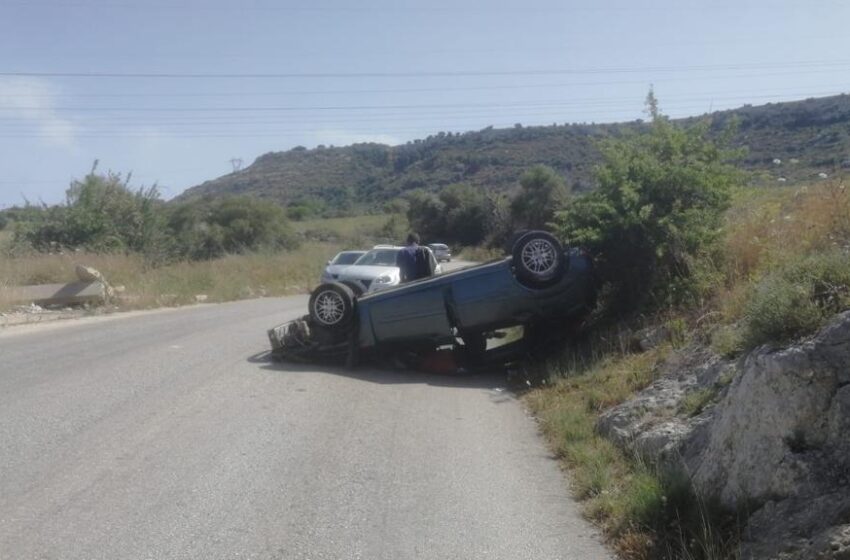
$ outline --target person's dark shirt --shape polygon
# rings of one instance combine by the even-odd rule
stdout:
[[[396,263],[400,270],[400,280],[402,283],[416,279],[417,272],[416,259],[416,252],[419,246],[418,244],[413,243],[401,249],[397,254]]]

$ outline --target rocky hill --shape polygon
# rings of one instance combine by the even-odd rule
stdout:
[[[741,558],[780,558],[788,560],[829,559],[838,560],[850,557],[850,324],[850,312],[844,312],[814,336],[783,347],[764,345],[735,360],[724,359],[706,348],[695,345],[671,355],[660,378],[634,398],[602,414],[597,429],[624,448],[666,468],[685,473],[702,496],[719,499],[725,507],[740,511]],[[688,413],[683,403],[695,396],[705,405]]]
[[[327,215],[362,212],[415,188],[435,189],[459,181],[495,191],[507,191],[514,188],[520,175],[533,164],[545,164],[558,170],[576,191],[587,190],[593,187],[593,167],[600,157],[595,141],[610,136],[616,136],[646,125],[636,122],[613,124],[578,124],[492,129],[461,133],[441,133],[398,146],[369,143],[340,147],[297,148],[284,152],[273,152],[261,156],[249,167],[188,189],[177,198],[183,200],[230,195],[250,195],[288,205],[305,203],[317,206]],[[831,174],[850,167],[850,94],[792,102],[750,106],[711,114],[714,129],[720,131],[730,119],[738,119],[739,125],[732,144],[748,148],[743,160],[744,167],[755,172],[753,180],[763,182],[793,182],[810,180],[822,173]],[[684,120],[689,123],[702,116]]]

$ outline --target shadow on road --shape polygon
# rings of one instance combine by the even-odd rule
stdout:
[[[303,364],[288,362],[279,362],[272,360],[270,352],[265,351],[250,356],[246,361],[259,365],[260,369],[282,372],[321,372],[379,384],[426,384],[434,386],[485,389],[505,389],[508,385],[508,376],[504,368],[496,367],[468,372],[442,374],[418,371],[413,369],[403,369],[372,364],[365,364],[353,369],[349,369],[339,365],[315,363]]]

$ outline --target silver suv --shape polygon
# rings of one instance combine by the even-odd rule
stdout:
[[[396,265],[398,253],[403,247],[387,245],[378,245],[364,254],[351,265],[339,271],[337,281],[347,285],[358,294],[374,292],[399,285],[400,281],[400,271]],[[435,273],[440,274],[442,270],[432,250],[428,250]]]

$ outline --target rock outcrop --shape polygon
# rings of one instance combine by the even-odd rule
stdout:
[[[727,507],[745,507],[749,513],[743,532],[742,554],[743,558],[826,559],[850,560],[850,312],[843,313],[810,339],[781,348],[762,346],[735,361],[725,360],[706,349],[694,347],[677,353],[669,360],[658,380],[632,400],[610,410],[599,420],[598,429],[623,447],[632,449],[668,468],[685,470],[690,476],[698,493],[718,497]]]

